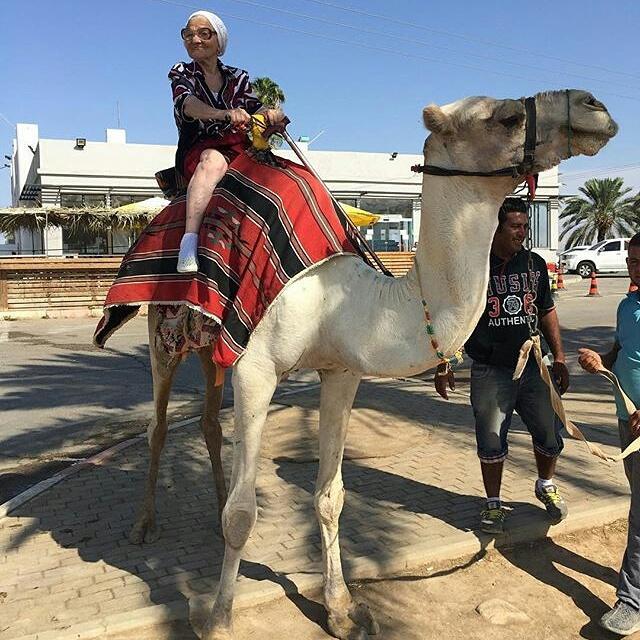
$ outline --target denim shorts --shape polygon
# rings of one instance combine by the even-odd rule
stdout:
[[[517,411],[532,437],[533,445],[536,451],[548,457],[557,457],[563,449],[563,441],[560,432],[562,425],[552,408],[548,388],[542,379],[536,362],[531,358],[519,380],[512,380],[513,370],[510,368],[473,362],[471,370],[471,402],[474,413],[478,456],[482,462],[495,463],[503,461],[508,453],[508,433],[511,423],[513,411]]]

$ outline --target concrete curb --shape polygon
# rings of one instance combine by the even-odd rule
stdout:
[[[629,506],[629,497],[613,498],[606,506],[584,509],[571,513],[568,519],[552,528],[542,520],[538,525],[517,528],[507,532],[497,541],[490,536],[478,535],[472,532],[457,531],[441,544],[419,544],[407,550],[402,550],[392,558],[380,560],[364,556],[343,559],[345,574],[348,581],[388,577],[431,563],[473,556],[484,551],[548,538],[553,539],[566,534],[607,524],[627,517]],[[19,637],[12,640],[89,640],[117,633],[131,632],[150,626],[180,620],[188,620],[194,611],[202,612],[210,606],[213,598],[212,594],[207,596],[198,596],[185,601],[178,601],[146,607],[124,613],[110,615],[90,622],[72,626],[64,630],[51,631]],[[285,587],[267,580],[247,580],[239,582],[236,588],[235,610],[247,609],[288,595],[309,593],[322,587],[322,576],[318,573],[281,574]]]

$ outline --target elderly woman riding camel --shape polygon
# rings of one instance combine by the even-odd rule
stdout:
[[[189,18],[181,34],[187,52],[192,59],[190,63],[180,62],[173,66],[169,73],[172,88],[175,120],[179,131],[179,139],[176,157],[176,169],[188,183],[185,232],[181,241],[177,269],[181,273],[192,273],[198,270],[197,252],[199,231],[206,207],[216,186],[225,173],[230,162],[249,145],[246,131],[253,115],[262,112],[269,124],[275,124],[285,118],[281,110],[265,108],[253,92],[247,71],[224,65],[218,58],[224,54],[227,44],[227,29],[219,17],[209,11],[196,11]]]

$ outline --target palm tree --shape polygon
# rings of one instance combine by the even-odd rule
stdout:
[[[285,102],[285,97],[284,93],[278,84],[268,77],[261,77],[253,79],[252,86],[256,94],[265,107],[278,108],[281,104]]]
[[[563,229],[560,235],[560,239],[567,237],[566,245],[570,247],[579,244],[589,244],[611,237],[633,235],[639,225],[637,197],[625,197],[633,189],[623,186],[623,177],[598,179],[594,178],[589,180],[578,190],[587,197],[576,196],[569,198],[559,217],[563,224]]]

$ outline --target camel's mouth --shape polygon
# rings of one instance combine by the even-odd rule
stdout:
[[[604,131],[601,127],[596,130],[581,127],[575,125],[571,126],[571,131],[574,136],[583,136],[591,138],[595,140],[609,140],[617,135],[619,128],[616,122],[612,119],[610,119],[608,127]]]

